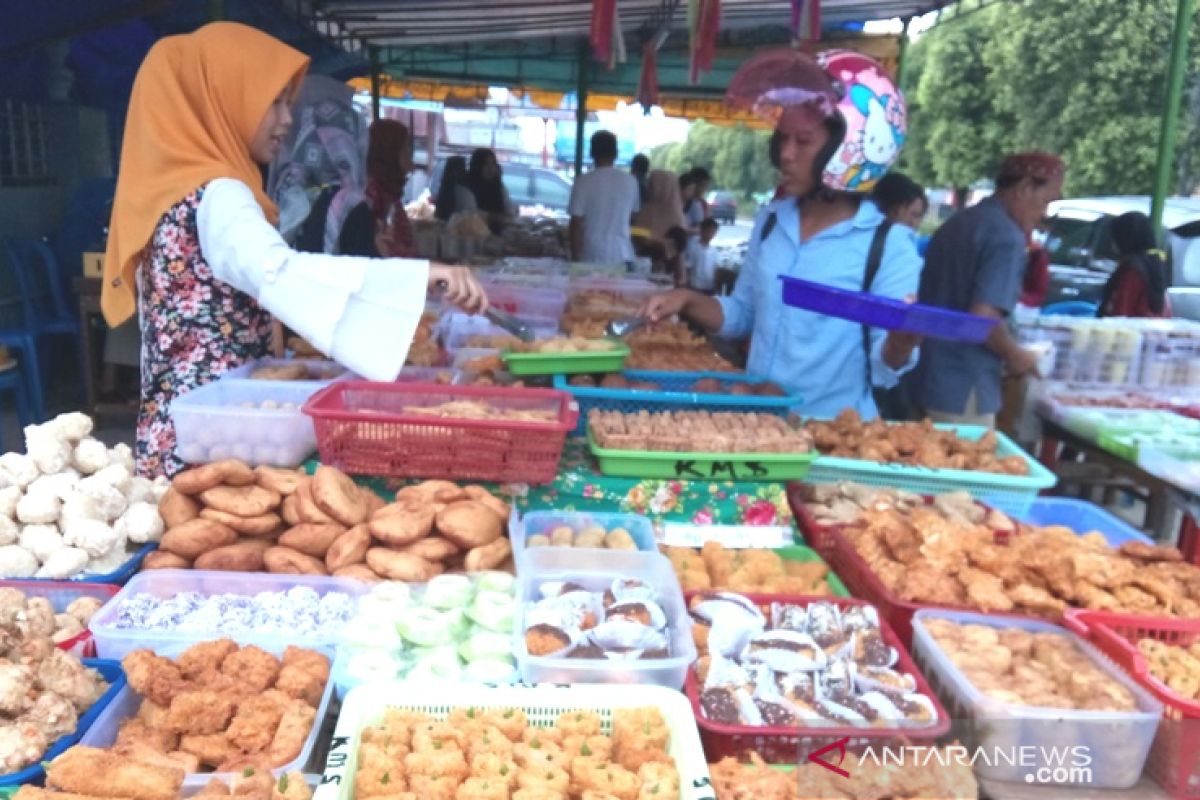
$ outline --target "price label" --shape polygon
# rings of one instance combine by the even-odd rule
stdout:
[[[755,461],[699,461],[687,459],[679,459],[673,464],[676,478],[694,480],[744,480],[764,478],[770,476],[770,470],[762,463]]]
[[[791,545],[793,541],[793,530],[791,526],[719,526],[700,526],[683,523],[665,522],[662,529],[663,543],[669,546],[699,548],[709,541],[717,541],[726,548],[735,549],[774,549]]]

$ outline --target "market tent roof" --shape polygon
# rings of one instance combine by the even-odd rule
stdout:
[[[484,41],[584,36],[589,32],[592,3],[588,0],[492,0],[487,3],[464,0],[324,0],[314,3],[313,20],[330,24],[343,34],[375,46],[422,46]],[[950,4],[954,0],[821,0],[821,18],[826,27],[874,19],[916,16]],[[720,27],[725,30],[790,23],[790,3],[779,0],[723,0]],[[686,30],[686,6],[677,0],[620,0],[619,11],[622,28],[628,31],[645,26],[655,27],[664,20],[664,9],[675,8],[670,24],[672,30]]]

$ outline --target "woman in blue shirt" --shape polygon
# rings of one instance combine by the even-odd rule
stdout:
[[[804,398],[798,413],[830,418],[848,408],[867,418],[878,416],[871,387],[890,388],[916,363],[916,336],[872,329],[865,335],[860,324],[785,306],[779,276],[788,275],[852,291],[865,288],[869,252],[885,217],[865,195],[898,155],[903,135],[903,102],[880,66],[863,56],[836,51],[821,55],[822,64],[794,51],[761,55],[740,69],[726,97],[733,105],[747,106],[777,121],[771,141],[771,158],[780,172],[783,196],[760,210],[733,295],[715,298],[682,288],[651,298],[642,313],[653,322],[679,314],[713,334],[729,338],[752,337],[747,372],[773,381]],[[880,295],[903,299],[916,293],[921,265],[909,231],[884,228],[882,258],[868,290]],[[826,73],[853,75],[844,99],[839,97]]]

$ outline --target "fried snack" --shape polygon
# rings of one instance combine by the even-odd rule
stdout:
[[[368,583],[375,583],[384,580],[369,567],[364,564],[354,564],[334,570],[331,574],[337,577],[344,577]]]
[[[435,523],[438,530],[446,539],[464,550],[470,550],[488,545],[500,538],[502,534],[503,520],[488,506],[475,500],[464,500],[449,504],[436,515]]]
[[[109,795],[101,797],[71,792],[59,792],[26,784],[19,787],[13,796],[14,800],[132,800],[132,798],[120,797]]]
[[[182,494],[188,496],[198,495],[207,490],[223,485],[234,487],[246,486],[254,483],[255,477],[253,470],[244,462],[232,459],[228,459],[186,470],[176,475],[172,482],[172,487]]]
[[[511,513],[510,505],[494,495],[484,487],[476,485],[463,486],[463,492],[467,497],[488,507],[499,517],[502,523],[507,523]]]
[[[323,511],[316,503],[313,496],[313,478],[305,478],[299,482],[293,495],[296,499],[297,522],[319,523],[324,524],[334,523],[335,519]]]
[[[76,745],[49,763],[46,768],[46,787],[89,795],[107,797],[126,797],[132,800],[176,800],[185,775],[183,770],[134,762],[104,750]]]
[[[233,757],[239,752],[254,753],[265,749],[271,742],[285,711],[290,703],[290,698],[281,696],[283,692],[282,687],[278,687],[281,691],[270,691],[244,700],[238,708],[223,736],[232,746],[234,750],[213,761],[205,761],[214,767]],[[281,670],[281,681],[284,674]]]
[[[314,558],[323,559],[331,546],[347,529],[338,524],[320,524],[302,523],[284,532],[278,539],[278,545],[291,548]]]
[[[366,564],[379,576],[393,580],[413,582],[424,582],[440,573],[439,567],[428,561],[415,555],[398,552],[384,548],[375,547],[368,550],[366,556]]]
[[[213,508],[203,508],[198,515],[202,518],[213,520],[229,527],[239,534],[250,537],[271,537],[278,533],[283,523],[279,515],[273,512],[255,516],[245,517],[232,514]]]
[[[812,595],[826,595],[830,593],[830,587],[826,580],[830,573],[828,567],[822,561],[804,562],[786,561],[770,550],[747,549],[743,550],[727,549],[717,541],[710,541],[701,549],[671,547],[665,552],[682,584],[689,590],[708,588],[739,592]]]
[[[166,528],[170,529],[196,518],[200,513],[201,508],[199,502],[171,487],[167,491],[160,500],[158,509]]]
[[[164,535],[160,544],[161,548],[189,561],[193,561],[201,555],[218,547],[222,547],[235,543],[238,537],[232,529],[218,522],[209,519],[195,518],[168,530]]]
[[[468,552],[463,566],[467,572],[485,571],[495,569],[502,565],[511,554],[512,550],[510,541],[506,538],[499,538],[489,544],[474,549]]]
[[[813,449],[812,437],[809,433],[794,428],[784,419],[767,414],[695,411],[645,412],[628,413],[593,409],[588,412],[588,426],[592,435],[602,448],[667,452],[774,453],[806,453]]]
[[[315,720],[317,710],[302,700],[294,700],[285,710],[271,743],[266,750],[266,758],[272,767],[278,767],[289,763],[298,758]]]
[[[181,734],[192,734],[201,735],[217,733],[226,729],[235,709],[233,702],[227,697],[211,690],[185,691],[177,693],[172,697],[168,712],[167,725],[168,729]]]
[[[395,504],[382,508],[367,524],[371,535],[384,544],[395,547],[400,547],[417,541],[429,535],[432,530],[435,517],[435,511],[429,506],[414,508]]]
[[[279,659],[257,646],[250,645],[228,655],[222,663],[220,672],[248,686],[252,691],[262,692],[274,684],[278,677],[281,666]]]
[[[193,561],[165,550],[160,549],[148,553],[144,560],[141,568],[145,570],[166,569],[186,569],[191,568]]]
[[[201,764],[209,768],[214,769],[227,762],[240,756],[242,751],[225,733],[216,733],[201,735],[190,734],[181,736],[180,740],[179,749],[197,758]]]
[[[264,488],[276,492],[285,497],[294,493],[305,474],[302,470],[291,470],[261,465],[254,468],[256,484]]]
[[[322,465],[317,470],[313,477],[311,486],[313,499],[320,510],[331,517],[343,526],[352,527],[365,521],[368,509],[367,505],[353,480],[337,469]]]
[[[175,659],[175,664],[182,676],[191,680],[209,670],[219,670],[226,658],[238,651],[238,644],[229,638],[212,641],[197,643],[184,651]]]
[[[371,535],[367,524],[359,524],[341,534],[330,545],[325,555],[325,564],[327,569],[334,574],[341,568],[364,562],[366,553],[371,543]]]
[[[272,545],[269,540],[249,539],[208,551],[197,558],[194,563],[195,569],[208,570],[248,572],[259,572],[265,568],[264,554]]]
[[[263,557],[268,572],[282,574],[317,575],[324,575],[328,574],[323,561],[312,556],[307,555],[292,548],[281,546],[273,546],[264,552]]]
[[[393,549],[397,552],[414,555],[435,564],[458,555],[462,551],[459,547],[443,537],[437,536],[430,536],[418,541]]]
[[[242,517],[252,517],[265,515],[277,509],[282,501],[282,497],[276,492],[252,484],[244,486],[234,486],[224,485],[211,488],[199,493],[199,498],[207,507]]]
[[[159,706],[168,707],[173,696],[185,687],[186,683],[178,667],[168,659],[159,656],[148,650],[137,650],[126,655],[122,662],[130,688]]]

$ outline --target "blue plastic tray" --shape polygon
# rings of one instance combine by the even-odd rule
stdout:
[[[146,544],[131,554],[129,559],[113,572],[102,574],[83,574],[63,580],[70,582],[123,585],[136,573],[140,570],[143,562],[147,555],[157,549],[159,544],[152,542]],[[58,579],[36,578],[27,578],[22,580],[45,582],[63,582]]]
[[[1123,542],[1132,541],[1154,544],[1153,539],[1104,509],[1084,500],[1072,498],[1038,498],[1025,513],[1017,515],[1022,521],[1039,526],[1063,526],[1082,534],[1095,531],[1101,533],[1113,547],[1119,547]]]
[[[785,304],[813,312],[861,323],[873,327],[910,332],[933,338],[970,343],[983,343],[998,320],[925,305],[906,303],[902,301],[863,292],[841,289],[784,275],[779,277],[783,282],[783,300]]]
[[[627,370],[620,374],[630,381],[654,383],[660,387],[660,391],[571,386],[565,375],[555,375],[554,387],[571,393],[579,404],[580,414],[575,435],[585,434],[587,413],[593,408],[631,413],[643,410],[660,412],[694,410],[765,413],[785,417],[790,409],[801,404],[802,398],[798,395],[782,396],[757,396],[722,394],[706,394],[691,392],[691,386],[701,379],[714,378],[726,386],[738,383],[753,385],[766,382],[766,379],[752,376],[714,372],[670,372],[635,370]]]
[[[62,737],[53,743],[38,762],[20,771],[0,776],[0,786],[17,786],[41,780],[44,776],[43,763],[56,757],[78,742],[104,710],[126,685],[126,678],[120,663],[114,660],[96,659],[82,659],[84,666],[95,668],[110,685],[96,703],[79,717],[76,732]]]

